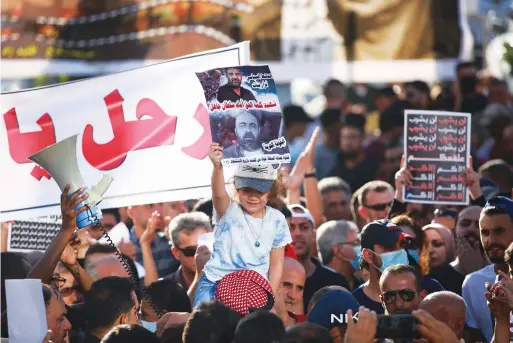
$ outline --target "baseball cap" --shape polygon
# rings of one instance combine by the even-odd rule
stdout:
[[[299,204],[292,204],[294,205],[289,205],[288,208],[291,212],[292,214],[292,218],[304,218],[308,220],[313,226],[315,229],[315,221],[308,209],[303,206]],[[301,212],[297,212],[298,209]]]
[[[412,239],[412,237],[404,233],[400,228],[390,221],[384,219],[371,222],[364,227],[359,235],[362,249],[365,248],[372,250],[375,244],[383,246],[393,246],[398,242],[408,238]]]
[[[322,296],[313,308],[308,316],[308,322],[320,325],[329,330],[339,325],[347,325],[345,315],[348,310],[351,309],[354,316],[359,310],[360,305],[352,294],[346,291],[340,290],[332,290]],[[342,324],[331,318],[332,314],[338,317],[342,316]]]
[[[254,189],[261,193],[266,193],[270,190],[277,178],[277,171],[272,165],[268,164],[251,164],[247,165],[239,165],[235,171],[234,175],[235,177],[235,189],[248,188]]]
[[[502,210],[508,214],[513,221],[513,200],[503,196],[496,196],[492,198],[486,203],[486,204],[483,210],[491,209],[493,208]]]
[[[264,277],[257,272],[250,270],[243,270],[228,274],[219,281],[214,297],[214,299],[221,302],[243,316],[255,311],[260,310],[270,311],[274,305],[274,295],[270,284]]]
[[[500,193],[500,190],[498,186],[493,180],[486,178],[481,178],[480,181],[480,185],[481,191],[486,201],[490,200],[492,198]]]

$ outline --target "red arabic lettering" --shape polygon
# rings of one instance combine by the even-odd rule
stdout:
[[[422,127],[411,127],[413,128],[408,128],[408,132],[409,131],[413,133],[417,133],[421,132],[428,133],[428,128]]]
[[[124,161],[129,151],[139,150],[148,148],[173,144],[177,121],[177,117],[168,116],[155,101],[147,98],[141,99],[137,105],[136,110],[136,117],[138,120],[127,122],[124,117],[124,113],[122,105],[124,100],[116,89],[104,98],[109,115],[114,136],[112,140],[103,144],[99,144],[94,141],[93,134],[93,126],[89,124],[85,128],[82,141],[83,153],[86,160],[97,169],[105,171],[114,169],[120,166]],[[149,120],[141,120],[142,115],[147,115],[152,118]]]
[[[197,141],[193,144],[187,147],[183,147],[182,150],[185,154],[193,158],[200,160],[204,159],[208,155],[210,148],[210,144],[212,141],[208,110],[201,104],[199,104],[194,115],[194,119],[201,125],[203,129],[203,133]]]
[[[459,140],[455,137],[451,136],[443,136],[438,138],[440,142],[444,144],[447,143],[457,143],[458,141]]]
[[[20,130],[15,108],[12,108],[3,115],[8,137],[9,149],[11,157],[17,164],[34,163],[26,158],[47,147],[56,143],[55,130],[52,119],[48,113],[46,113],[35,122],[40,126],[41,131],[21,133]],[[40,167],[36,165],[31,172],[32,176],[39,180],[43,177],[50,179],[50,174]]]
[[[456,119],[450,118],[449,118],[438,119],[438,123],[442,125],[458,125],[458,121]]]

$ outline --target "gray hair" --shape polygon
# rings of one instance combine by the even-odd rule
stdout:
[[[330,221],[323,224],[317,229],[316,240],[319,257],[323,264],[326,265],[331,262],[333,255],[333,246],[342,243],[346,243],[348,238],[349,232],[353,232],[358,233],[358,228],[354,222],[343,220],[339,220],[335,221]]]
[[[199,228],[205,228],[207,232],[211,232],[212,230],[209,217],[205,213],[201,212],[191,212],[189,213],[184,213],[177,216],[169,223],[168,230],[169,237],[171,238],[172,245],[175,247],[179,246],[179,234],[184,231],[186,234],[190,234]]]
[[[90,275],[94,282],[95,281],[99,279],[99,278],[97,274],[97,265],[101,263],[120,264],[120,262],[117,256],[113,255],[108,255],[95,259],[87,259],[85,262],[84,268],[88,275]]]
[[[326,177],[319,181],[318,186],[321,195],[325,195],[327,192],[334,191],[342,191],[346,193],[347,195],[351,195],[351,189],[348,183],[342,179],[338,177]]]

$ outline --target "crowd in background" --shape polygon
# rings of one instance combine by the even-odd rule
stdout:
[[[418,331],[428,342],[510,342],[510,317],[513,306],[513,169],[513,98],[505,82],[482,75],[472,63],[463,63],[457,66],[457,81],[431,86],[420,80],[371,91],[365,84],[347,87],[337,80],[328,80],[324,86],[325,107],[319,117],[311,118],[301,106],[290,105],[283,108],[285,133],[293,160],[291,167],[280,170],[284,190],[271,205],[285,216],[292,242],[286,246],[279,287],[271,290],[266,281],[251,273],[241,275],[235,288],[227,282],[218,284],[215,299],[193,307],[196,288],[212,255],[205,246],[198,247],[198,235],[216,230],[213,199],[152,204],[103,210],[102,224],[107,231],[122,223],[129,229],[130,240],[115,247],[101,240],[102,232],[97,226],[76,232],[76,206],[82,199],[77,195],[61,198],[62,229],[44,253],[15,253],[6,251],[7,223],[2,223],[2,337],[8,337],[4,280],[29,278],[42,280],[48,327],[51,331],[47,339],[54,343],[71,342],[254,343],[279,342],[374,342],[379,314],[413,314],[419,322]],[[472,113],[472,158],[462,176],[462,183],[468,187],[472,199],[469,206],[440,206],[405,203],[401,189],[411,181],[411,175],[404,164],[404,109],[455,111]],[[357,313],[358,322],[332,323],[329,314]],[[268,305],[264,290],[273,294],[272,306],[264,311],[250,311]]]

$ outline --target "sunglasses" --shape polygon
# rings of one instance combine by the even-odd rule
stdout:
[[[401,289],[403,290],[387,291],[382,294],[382,298],[385,304],[390,304],[395,302],[397,298],[397,294],[404,302],[409,302],[413,301],[417,292],[414,291],[409,289]]]
[[[196,254],[197,248],[197,246],[190,246],[183,248],[178,248],[177,246],[177,250],[181,251],[182,252],[184,256],[188,257],[192,257]]]
[[[434,216],[435,218],[442,217],[450,217],[454,219],[456,219],[458,215],[459,212],[454,210],[446,209],[436,209],[434,212]]]
[[[377,211],[382,211],[386,209],[391,207],[393,203],[391,202],[387,203],[386,203],[371,205],[365,205],[366,208]]]

